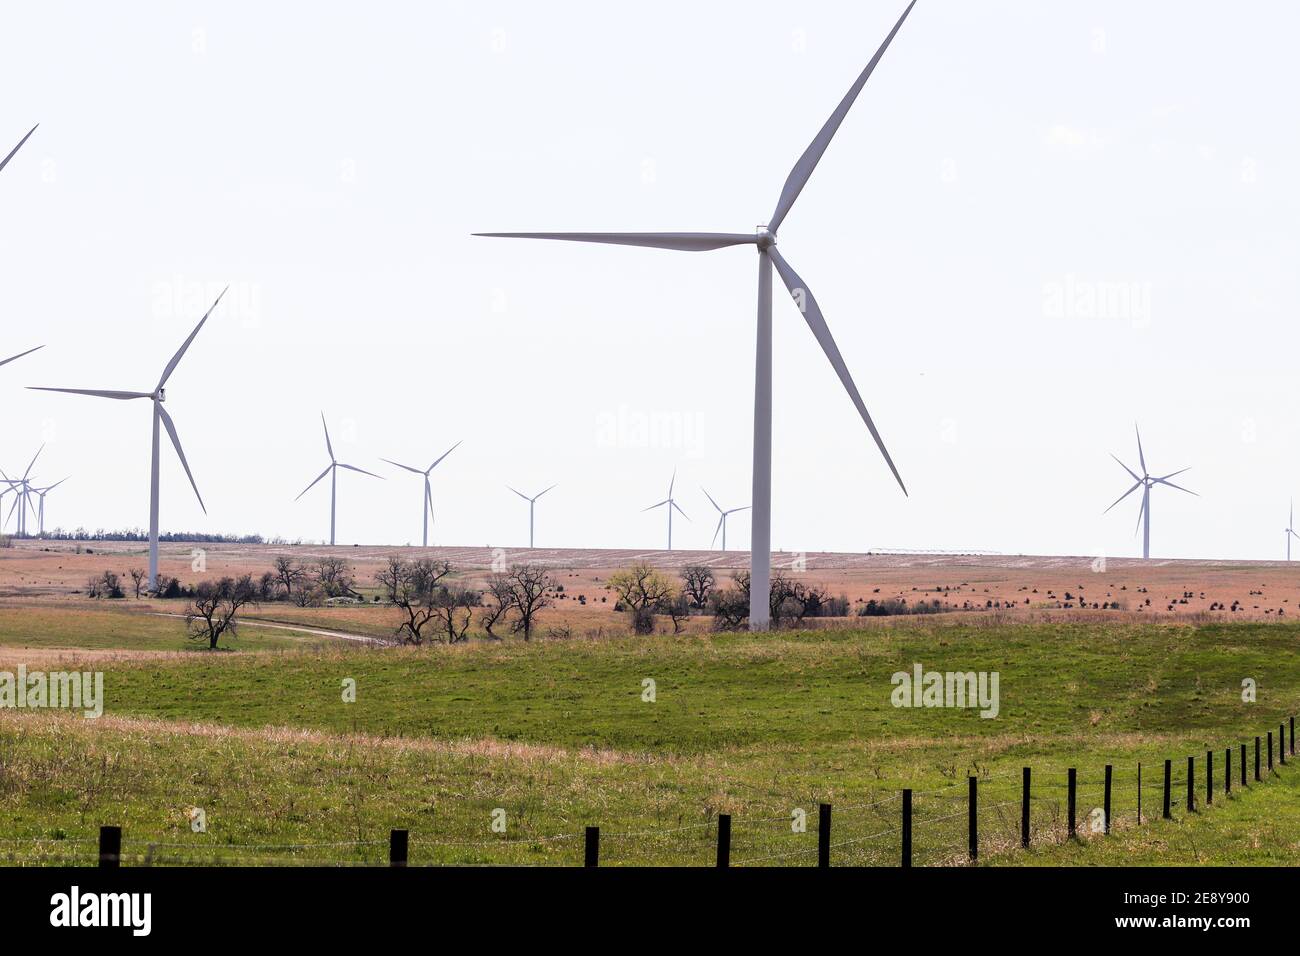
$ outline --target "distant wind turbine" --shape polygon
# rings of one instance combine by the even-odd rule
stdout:
[[[224,289],[165,367],[155,389],[150,392],[140,392],[40,387],[35,390],[76,394],[118,400],[151,399],[153,407],[151,457],[149,563],[148,587],[151,592],[156,591],[158,563],[160,461],[160,426],[165,428],[205,515],[206,509],[184,454],[173,420],[164,407],[166,396],[166,383],[225,293]]]
[[[382,458],[381,460],[400,468],[423,476],[423,500],[421,508],[423,520],[423,546],[428,548],[428,536],[429,524],[433,514],[433,509],[431,491],[430,474],[435,467],[462,443],[459,441],[446,452],[432,463],[427,469],[423,470],[388,459]]]
[[[534,524],[535,504],[537,500],[557,485],[552,485],[531,498],[510,486],[506,487],[520,497],[529,502],[529,548],[534,548]]]
[[[770,562],[772,375],[772,268],[776,269],[847,392],[904,494],[907,490],[869,414],[812,292],[776,248],[777,232],[859,94],[915,4],[912,0],[889,34],[789,173],[773,214],[753,233],[654,232],[650,233],[539,232],[479,233],[475,235],[509,238],[528,238],[616,244],[695,252],[708,251],[730,246],[753,245],[758,253],[757,339],[756,343],[751,554],[750,630],[760,631],[769,628]],[[759,82],[770,81],[770,69],[763,68]]]
[[[48,493],[56,488],[67,480],[66,477],[52,485],[41,488],[32,488],[31,493],[36,494],[38,498],[37,514],[38,518],[38,536],[44,538],[44,518],[45,498]]]
[[[711,548],[716,542],[720,531],[722,539],[722,550],[726,552],[726,519],[730,514],[746,510],[751,506],[744,506],[725,510],[720,507],[703,486],[701,489],[711,503],[719,513],[720,517],[718,525],[715,529],[715,533],[711,542]]]
[[[44,446],[43,444],[34,456],[22,477],[14,481],[10,481],[1,471],[0,475],[9,483],[11,488],[16,491],[16,499],[6,519],[6,524],[13,515],[15,508],[17,511],[17,518],[16,533],[21,537],[27,536],[27,523],[26,518],[28,511],[33,509],[29,499],[33,490],[30,479],[32,469]]]
[[[382,477],[355,466],[337,461],[334,454],[323,411],[321,415],[324,430],[327,450],[331,460],[331,464],[297,496],[296,501],[300,499],[316,484],[320,482],[328,473],[331,477],[330,546],[335,545],[337,474],[337,470],[341,468],[378,478]]]
[[[668,497],[660,502],[642,509],[642,513],[666,506],[668,518],[668,539],[667,550],[672,551],[672,533],[673,513],[674,509],[689,521],[689,517],[685,513],[677,504],[673,497],[673,492],[676,471],[674,470],[668,491]]]
[[[1287,558],[1287,562],[1291,560],[1291,541],[1292,537],[1300,538],[1300,535],[1294,529],[1294,504],[1292,499],[1290,508],[1288,524],[1285,530]]]
[[[1191,469],[1186,468],[1160,477],[1153,477],[1148,473],[1139,432],[1135,423],[1135,429],[1142,472],[1140,476],[1112,454],[1113,458],[1134,478],[1135,484],[1102,513],[1107,513],[1138,488],[1143,488],[1142,499],[1137,524],[1143,531],[1143,558],[1148,559],[1150,555],[1150,518],[1151,514],[1150,495],[1153,485],[1162,484],[1193,495],[1198,494],[1167,480]]]
[[[4,158],[0,163],[0,170],[3,170],[8,163],[33,134],[40,124],[34,126]]]

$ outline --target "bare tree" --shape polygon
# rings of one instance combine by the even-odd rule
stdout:
[[[419,645],[424,642],[424,628],[433,619],[441,617],[450,642],[463,640],[471,612],[467,610],[463,623],[457,623],[460,606],[441,598],[440,592],[451,592],[438,583],[453,571],[450,564],[423,559],[414,562],[395,557],[389,559],[388,564],[375,575],[376,580],[386,591],[391,603],[403,611],[407,618],[397,627],[396,636],[401,642]],[[470,594],[476,604],[478,594],[458,590],[457,595]]]
[[[479,593],[469,589],[440,586],[435,589],[429,602],[442,630],[446,633],[448,643],[464,642],[472,618],[473,609],[480,604]]]
[[[635,634],[648,634],[654,631],[654,615],[656,608],[675,597],[675,587],[669,578],[661,572],[642,561],[629,569],[617,571],[610,576],[607,583],[617,594],[621,605],[631,612]]]
[[[135,599],[139,599],[147,581],[147,573],[144,569],[138,568],[131,568],[128,572],[133,584]]]
[[[291,556],[280,556],[275,559],[273,573],[277,581],[284,591],[286,598],[292,600],[295,586],[300,586],[308,577],[309,573],[307,568],[295,562]]]
[[[501,639],[492,629],[506,616],[513,606],[513,591],[508,577],[501,572],[490,577],[485,594],[488,599],[483,605],[483,611],[479,620],[490,638]]]
[[[536,564],[512,565],[504,575],[509,584],[511,606],[516,618],[511,627],[513,633],[522,633],[525,641],[530,639],[536,615],[554,602],[555,586],[548,571],[543,566]]]
[[[351,565],[343,558],[328,556],[318,559],[312,571],[316,584],[329,598],[349,596],[354,597],[358,594],[353,588],[354,582]]]
[[[238,613],[248,604],[255,603],[256,589],[250,575],[246,574],[239,578],[225,577],[216,582],[210,581],[200,582],[196,587],[194,596],[185,616],[189,639],[207,642],[209,649],[216,650],[221,636],[228,634],[236,637]]]
[[[706,565],[686,565],[680,572],[685,593],[692,607],[702,610],[707,604],[710,596],[716,585],[716,580],[714,570]]]

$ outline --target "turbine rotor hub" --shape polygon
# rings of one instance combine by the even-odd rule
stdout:
[[[776,244],[776,237],[774,233],[770,231],[766,225],[759,225],[756,231],[758,249],[764,250]]]
[[[160,402],[165,402],[166,398],[166,392],[165,388],[160,388],[154,393],[153,400]]]

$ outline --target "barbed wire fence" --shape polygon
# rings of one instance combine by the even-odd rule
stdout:
[[[709,819],[667,827],[619,830],[595,826],[553,834],[462,840],[412,839],[409,830],[393,829],[387,839],[294,843],[251,843],[124,839],[120,826],[100,826],[99,836],[0,838],[0,859],[39,865],[86,866],[509,866],[639,865],[720,866],[957,866],[1034,847],[1080,842],[1161,820],[1205,812],[1231,795],[1276,777],[1277,767],[1296,755],[1294,715],[1274,730],[1218,749],[1152,764],[1041,767],[978,773],[935,788],[877,792],[870,800],[844,805],[818,804],[814,815],[799,807],[784,815],[733,818],[730,814],[710,813]],[[13,857],[18,848],[27,852],[20,860]]]

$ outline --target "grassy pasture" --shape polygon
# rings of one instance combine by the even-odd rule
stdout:
[[[960,862],[965,848],[965,776],[980,776],[983,852],[990,862],[1195,862],[1226,858],[1268,862],[1300,862],[1300,848],[1264,819],[1294,794],[1293,765],[1278,768],[1278,780],[1188,819],[1136,828],[1136,763],[1143,761],[1144,815],[1159,815],[1158,761],[1174,757],[1176,802],[1183,796],[1184,757],[1222,749],[1268,729],[1300,706],[1300,666],[1293,654],[1300,624],[1040,624],[985,617],[899,621],[855,631],[488,643],[412,649],[320,646],[253,654],[195,654],[103,662],[107,715],[94,723],[58,714],[0,711],[0,863],[87,859],[98,823],[120,822],[137,861],[379,862],[388,827],[410,827],[414,863],[577,863],[583,825],[601,823],[608,863],[701,864],[710,860],[717,812],[732,812],[735,862],[800,865],[815,858],[816,803],[834,803],[836,862],[890,865],[897,861],[898,789],[915,788],[917,863]],[[890,675],[918,661],[929,670],[997,670],[1001,676],[1000,716],[985,721],[974,710],[894,708]],[[1034,766],[1036,851],[1013,851],[1018,825],[1019,767]],[[1115,764],[1114,834],[1103,846],[1089,833],[1087,816],[1101,801],[1101,766]],[[1052,846],[1062,836],[1065,769],[1079,767],[1081,846]],[[191,833],[185,813],[191,805],[206,809],[208,833]],[[1244,677],[1258,681],[1258,703],[1241,702]],[[807,812],[808,833],[792,832],[794,811]],[[342,701],[343,679],[356,680],[356,703]],[[490,828],[495,810],[505,811],[505,833]],[[641,699],[646,679],[655,681],[655,702]]]

